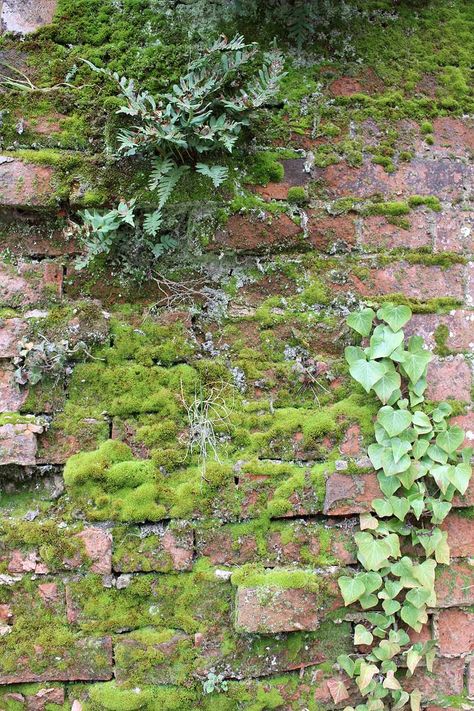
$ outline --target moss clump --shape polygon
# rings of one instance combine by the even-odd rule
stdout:
[[[91,686],[89,692],[89,697],[93,704],[97,704],[101,708],[111,711],[135,711],[147,707],[152,699],[152,695],[151,690],[147,689],[142,690],[138,688],[131,689],[118,687],[115,681]]]
[[[247,175],[247,182],[264,186],[270,182],[280,182],[284,176],[284,169],[279,159],[281,158],[280,153],[269,151],[256,153],[251,159]]]
[[[426,195],[428,196],[417,195],[413,195],[408,198],[408,203],[411,208],[419,206],[425,206],[436,212],[441,212],[441,204],[439,200],[436,196]]]
[[[256,587],[261,588],[304,589],[313,592],[320,592],[323,582],[321,576],[311,571],[284,569],[266,570],[256,565],[248,564],[243,566],[232,574],[231,581],[234,586],[251,588]]]
[[[294,186],[289,188],[288,192],[287,197],[288,202],[293,203],[297,205],[302,205],[306,204],[308,200],[304,187]]]

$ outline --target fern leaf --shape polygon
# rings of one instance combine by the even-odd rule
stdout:
[[[176,167],[176,164],[170,158],[166,158],[162,160],[157,160],[153,161],[153,166],[152,170],[150,174],[149,185],[149,190],[155,190],[158,186],[165,175],[169,174],[172,169]]]
[[[223,183],[227,179],[228,175],[228,168],[224,166],[218,166],[216,165],[212,166],[202,163],[196,163],[196,172],[210,178],[216,188]]]
[[[161,226],[163,217],[161,211],[159,209],[145,215],[143,223],[143,228],[146,234],[155,237]]]

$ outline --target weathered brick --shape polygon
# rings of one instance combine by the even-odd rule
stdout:
[[[113,569],[119,572],[152,571],[163,572],[191,570],[193,563],[193,555],[194,543],[193,528],[186,522],[175,522],[168,526],[161,524],[139,527],[130,527],[114,531]]]
[[[57,5],[57,0],[4,0],[1,10],[0,21],[0,31],[5,32],[11,32],[25,34],[30,33],[51,22]]]
[[[280,632],[299,631],[304,630],[309,631],[317,629],[320,618],[319,609],[321,605],[320,596],[316,593],[301,589],[286,589],[265,587],[259,588],[252,588],[238,587],[236,594],[236,611],[235,626],[238,631],[243,632],[272,634]]]
[[[0,204],[11,207],[41,207],[49,204],[53,191],[51,183],[54,173],[53,168],[24,162],[14,158],[0,155]]]
[[[103,574],[110,574],[112,569],[112,536],[109,532],[97,527],[87,527],[77,534],[77,538],[81,540],[84,546],[87,557],[92,561],[91,572]]]
[[[472,660],[468,663],[467,670],[467,692],[470,697],[474,697],[474,660]]]
[[[451,350],[468,351],[474,349],[474,311],[461,310],[454,310],[447,314],[414,314],[412,318],[405,328],[405,334],[410,335],[416,334],[423,337],[427,346],[431,349],[436,347],[435,335],[436,329],[440,326],[446,326],[448,330],[448,334],[444,345]]]
[[[421,247],[430,247],[432,243],[433,219],[430,213],[419,211],[414,211],[409,215],[410,229],[404,229],[387,221],[384,216],[371,216],[364,219],[362,223],[359,243],[370,249],[378,249],[402,247],[413,249],[417,249]]]
[[[21,466],[33,466],[36,462],[37,441],[35,435],[28,425],[20,424],[15,425],[7,424],[0,427],[0,466],[3,465],[15,464]]]
[[[434,663],[433,670],[430,674],[424,667],[418,666],[413,675],[413,676],[404,680],[403,688],[410,692],[415,689],[420,689],[423,700],[435,700],[439,697],[444,696],[454,695],[462,693],[464,686],[464,659],[451,659],[437,658]]]
[[[65,701],[65,693],[63,687],[55,687],[51,688],[43,688],[34,694],[26,697],[26,705],[27,711],[43,711],[47,704],[63,705]]]
[[[363,91],[362,86],[359,80],[353,77],[349,77],[341,77],[332,81],[329,87],[330,92],[336,97],[343,97],[350,96],[356,93]]]
[[[441,525],[441,529],[448,532],[448,542],[452,557],[468,557],[474,554],[474,521],[455,512],[451,512]]]
[[[309,209],[307,229],[309,242],[318,250],[325,251],[334,249],[338,251],[348,251],[355,243],[355,224],[354,219],[346,215],[333,217],[326,215],[321,215],[310,210]]]
[[[474,650],[474,613],[468,612],[458,609],[448,609],[440,612],[438,620],[438,636],[440,651],[442,655],[464,655]]]
[[[39,303],[45,296],[49,288],[58,294],[62,292],[63,269],[61,265],[55,262],[44,261],[40,262],[21,262],[16,266],[0,263],[0,306],[13,308],[24,307]]]
[[[460,210],[448,209],[436,214],[434,245],[434,252],[453,252],[463,254],[473,253],[474,249],[474,213]]]
[[[470,565],[467,561],[452,562],[450,566],[438,566],[437,572],[435,589],[437,598],[437,606],[443,608],[470,605],[474,605],[474,565]]]
[[[14,366],[9,363],[0,363],[0,412],[14,412],[20,409],[26,399],[28,392],[24,389],[20,389],[19,384],[15,381],[14,370]]]
[[[429,364],[427,376],[428,386],[426,392],[427,397],[434,400],[440,401],[451,398],[467,402],[470,401],[472,381],[471,368],[462,355],[448,357],[444,359],[436,358]]]
[[[316,560],[332,558],[339,563],[352,564],[356,561],[353,537],[350,528],[341,529],[333,525],[325,525],[294,521],[285,523],[272,524],[265,536],[264,551],[259,546],[254,532],[240,532],[240,525],[212,528],[198,528],[196,533],[198,554],[208,557],[213,565],[240,565],[251,562],[258,562],[267,567],[296,564],[304,565]]]
[[[337,516],[345,516],[370,511],[372,500],[380,495],[380,490],[377,479],[376,474],[372,473],[361,475],[351,475],[340,473],[334,473],[328,479],[326,483],[326,494],[323,511],[326,515]]]
[[[445,149],[445,154],[448,158],[454,153],[461,156],[467,155],[468,157],[474,150],[474,135],[472,118],[462,119],[447,116],[436,118],[433,122],[433,130],[434,146],[437,150],[439,156],[441,147]]]
[[[11,684],[33,682],[60,681],[103,681],[113,679],[112,641],[110,637],[96,639],[88,638],[79,640],[64,651],[63,655],[49,660],[49,666],[45,671],[36,673],[32,670],[28,659],[20,658],[15,673],[3,673],[0,669],[0,684]],[[36,663],[41,659],[42,652],[38,652]]]
[[[402,262],[398,262],[381,269],[374,270],[371,274],[373,285],[367,287],[369,293],[373,287],[378,294],[402,293],[409,297],[424,300],[442,297],[451,297],[462,301],[464,297],[464,265],[456,264],[446,269],[436,266],[430,266],[419,264],[412,265]]]
[[[245,252],[257,253],[264,252],[270,248],[283,248],[300,245],[304,246],[303,235],[300,225],[295,224],[285,213],[275,216],[267,215],[261,218],[247,215],[237,214],[230,217],[224,228],[216,232],[213,240],[208,247],[213,250],[225,248]]]
[[[0,320],[0,358],[12,358],[17,356],[19,352],[18,345],[25,333],[27,325],[24,320],[17,318]]]

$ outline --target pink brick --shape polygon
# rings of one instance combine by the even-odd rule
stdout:
[[[274,634],[280,632],[298,631],[302,630],[311,631],[317,629],[319,624],[321,600],[319,594],[302,589],[258,588],[249,588],[239,587],[236,594],[236,616],[235,625],[237,630],[244,632]]]
[[[83,542],[87,556],[93,562],[90,569],[92,573],[110,574],[112,570],[112,537],[109,532],[97,527],[89,527],[80,532],[77,537]]]
[[[472,613],[457,609],[450,609],[441,611],[438,620],[438,634],[440,653],[444,655],[464,655],[474,650],[474,613]]]
[[[474,213],[462,210],[448,209],[436,214],[434,249],[435,252],[453,252],[463,254],[473,253],[474,249]]]
[[[431,399],[441,401],[449,398],[469,402],[471,398],[472,375],[470,366],[466,361],[463,356],[460,355],[444,359],[436,358],[429,364],[427,377],[428,385],[426,392],[426,396]]]
[[[447,531],[448,535],[448,542],[452,557],[468,557],[474,555],[474,520],[465,517],[455,512],[451,512],[447,517],[441,526],[442,530]]]
[[[9,363],[0,363],[0,412],[14,412],[18,410],[26,400],[28,393],[26,389],[21,389],[17,382],[15,381],[14,366]]]
[[[424,667],[418,666],[413,676],[404,680],[403,688],[409,692],[415,689],[421,690],[423,700],[434,700],[443,695],[454,695],[462,693],[464,686],[464,659],[449,659],[439,658],[435,660],[432,673],[429,673]]]
[[[464,415],[460,415],[452,418],[450,423],[460,426],[464,430],[465,434],[464,446],[474,446],[474,412],[470,411]]]
[[[432,349],[436,346],[435,339],[435,331],[442,324],[448,328],[448,336],[446,341],[446,345],[450,350],[463,351],[468,351],[474,349],[474,312],[466,310],[454,310],[447,314],[414,314],[412,318],[405,328],[406,335],[421,335],[424,339],[427,346]]]
[[[442,297],[452,297],[462,301],[464,297],[464,265],[456,264],[446,269],[436,266],[430,266],[419,264],[412,265],[402,262],[397,262],[381,269],[375,269],[371,274],[374,290],[379,294],[403,293],[408,297],[425,300]],[[367,287],[367,294],[371,291],[372,287]]]
[[[455,561],[449,566],[439,566],[437,570],[437,576],[435,588],[437,599],[437,606],[442,608],[449,607],[472,605],[474,604],[474,567],[467,562]]]
[[[380,490],[375,473],[355,476],[339,473],[334,473],[328,479],[326,483],[326,496],[324,504],[324,514],[334,516],[344,516],[356,514],[371,510],[371,503],[373,499],[380,495]]]
[[[0,320],[0,358],[12,358],[18,356],[19,352],[18,345],[25,333],[26,329],[26,322],[18,318]]]
[[[360,243],[370,249],[405,247],[411,249],[415,249],[432,245],[432,238],[433,220],[432,215],[426,212],[414,211],[409,215],[410,229],[403,229],[391,223],[383,216],[372,216],[365,218],[362,224],[361,231]]]

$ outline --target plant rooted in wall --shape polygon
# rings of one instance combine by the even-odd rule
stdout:
[[[376,711],[388,708],[395,710],[410,704],[412,711],[420,709],[421,692],[416,688],[410,693],[403,688],[402,666],[410,677],[421,662],[431,672],[435,656],[435,641],[411,643],[407,628],[419,633],[428,620],[428,608],[436,606],[435,573],[438,564],[449,565],[450,555],[446,532],[438,528],[451,510],[453,496],[466,493],[471,475],[471,448],[459,449],[465,438],[461,428],[449,424],[452,407],[445,402],[429,407],[425,400],[427,367],[433,356],[425,347],[422,337],[415,336],[405,339],[403,328],[412,316],[408,306],[386,304],[375,313],[370,307],[348,316],[348,324],[364,338],[369,338],[367,347],[349,346],[345,353],[351,376],[369,393],[374,393],[382,403],[375,422],[375,442],[367,448],[383,495],[372,502],[374,514],[366,513],[360,515],[360,531],[355,536],[358,552],[357,557],[364,570],[353,576],[341,576],[339,585],[346,606],[358,603],[363,612],[361,623],[355,626],[354,645],[371,647],[367,655],[343,655],[338,658],[339,664],[356,683],[366,702],[356,707],[358,711]],[[416,550],[416,559],[403,553],[407,548]]]
[[[134,81],[105,69],[99,69],[89,62],[89,66],[117,82],[121,96],[126,102],[117,112],[126,115],[133,121],[132,126],[121,130],[118,135],[118,157],[141,155],[151,161],[148,187],[154,197],[152,210],[139,210],[135,199],[120,202],[117,208],[105,213],[98,211],[85,211],[82,232],[86,255],[79,263],[79,267],[86,266],[96,255],[109,253],[119,238],[119,231],[125,226],[131,234],[138,233],[154,258],[176,245],[176,240],[165,228],[164,209],[185,172],[193,171],[209,179],[216,189],[228,179],[228,167],[214,163],[214,156],[232,152],[244,127],[249,125],[251,112],[269,102],[276,92],[282,73],[282,60],[279,52],[265,53],[263,63],[257,71],[252,67],[258,51],[258,45],[245,43],[244,38],[238,35],[230,40],[222,36],[189,65],[186,72],[168,93],[154,97],[148,92],[136,87]],[[209,156],[213,163],[204,162],[204,156]]]

